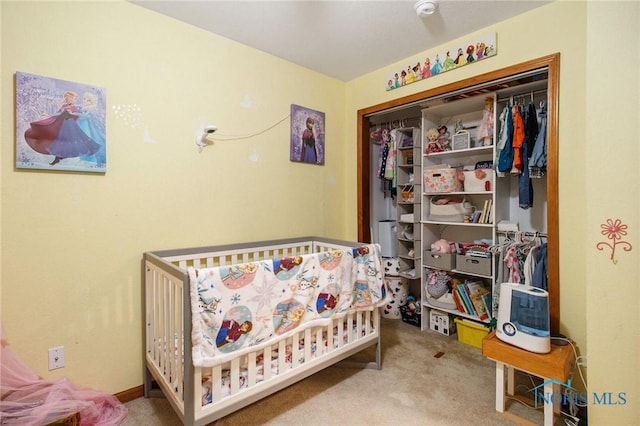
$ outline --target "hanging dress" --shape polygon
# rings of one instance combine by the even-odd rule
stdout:
[[[511,109],[509,105],[506,105],[501,116],[501,121],[504,114],[504,124],[501,130],[500,138],[501,137],[500,143],[504,143],[504,145],[500,152],[498,160],[498,172],[508,172],[511,170],[513,163],[513,148],[512,144],[513,130],[513,119]]]

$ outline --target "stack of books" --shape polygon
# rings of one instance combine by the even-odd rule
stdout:
[[[473,213],[469,219],[469,223],[480,223],[489,224],[493,223],[493,204],[492,199],[487,199],[484,203],[482,210],[477,210]]]
[[[452,294],[458,310],[463,313],[474,316],[483,321],[492,317],[492,297],[490,288],[482,281],[469,281],[454,280]]]

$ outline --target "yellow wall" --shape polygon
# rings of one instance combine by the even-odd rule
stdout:
[[[386,93],[383,86],[386,73],[407,61],[396,63],[345,84],[126,3],[18,3],[2,1],[1,151],[2,323],[20,357],[46,377],[66,376],[75,382],[115,393],[141,384],[140,254],[146,250],[310,234],[349,238],[356,237],[356,113],[358,109],[552,53],[561,53],[560,104],[560,226],[561,330],[577,341],[581,355],[588,355],[589,391],[627,393],[625,406],[589,405],[589,415],[594,424],[640,424],[638,403],[640,391],[638,289],[638,202],[637,175],[639,156],[635,124],[639,122],[638,52],[639,2],[556,2],[488,28],[498,34],[497,57]],[[156,143],[145,143],[143,128],[128,125],[111,110],[108,116],[108,173],[104,176],[16,171],[13,167],[13,75],[16,70],[107,87],[108,106],[141,106],[140,120]],[[244,141],[220,142],[198,154],[192,139],[201,122],[218,124],[221,133],[251,133],[269,126],[287,115],[291,102],[327,112],[327,160],[324,168],[288,162],[288,127],[282,125],[259,137]],[[619,218],[629,226],[627,239],[633,246],[632,252],[617,251],[617,265],[594,246],[604,239],[599,225],[609,218]],[[46,348],[59,345],[67,347],[67,368],[46,372]],[[254,101],[250,109],[239,106],[246,94]],[[67,32],[73,33],[68,44],[55,42]],[[457,40],[424,51],[430,53],[455,44]],[[259,154],[259,162],[248,160],[255,149]]]
[[[143,251],[307,235],[345,236],[344,213],[345,146],[344,135],[344,83],[125,2],[2,2],[2,163],[2,323],[18,355],[43,377],[67,377],[73,382],[116,393],[142,384],[141,259]],[[14,73],[20,71],[107,88],[107,173],[103,175],[14,170]],[[326,112],[326,166],[289,162],[289,120],[260,136],[244,140],[219,142],[199,153],[194,141],[197,130],[204,124],[217,124],[220,134],[245,135],[264,130],[289,115],[291,103]],[[47,349],[61,345],[66,348],[66,368],[47,372]],[[246,95],[253,101],[250,108],[240,106]],[[155,143],[145,141],[145,129]],[[114,106],[128,112],[117,115]],[[259,160],[249,159],[256,152]]]
[[[640,424],[640,356],[640,319],[637,306],[639,300],[638,221],[639,194],[637,180],[633,177],[639,168],[638,138],[635,123],[639,123],[640,97],[638,73],[640,2],[588,2],[558,1],[551,4],[442,45],[349,82],[347,86],[347,140],[356,140],[355,111],[363,108],[557,52],[561,54],[560,76],[559,159],[561,331],[577,342],[579,354],[587,357],[588,367],[589,420],[596,424],[631,425]],[[388,71],[423,60],[426,54],[439,52],[490,31],[497,32],[498,53],[496,57],[388,92],[384,88]],[[610,252],[596,250],[596,244],[604,239],[600,225],[610,218],[619,218],[629,226],[627,238],[634,248],[630,253],[617,248],[618,263],[614,265],[609,259]],[[623,402],[616,396],[624,391],[625,405],[593,404],[593,392],[597,392],[601,402],[603,393],[612,392],[611,402]],[[349,186],[346,199],[348,212],[357,207],[356,186]],[[357,154],[355,145],[350,145],[348,164],[355,163]],[[352,215],[349,230],[356,226],[357,218]],[[581,390],[577,373],[573,380]]]
[[[623,411],[616,405],[602,405],[589,413],[593,424],[640,425],[640,317],[638,306],[640,299],[640,267],[638,252],[640,248],[640,196],[638,180],[634,178],[640,168],[640,147],[637,126],[640,121],[640,2],[609,2],[589,2],[587,7],[586,64],[587,85],[586,90],[587,117],[586,160],[583,164],[588,171],[585,182],[586,228],[577,228],[576,232],[584,236],[584,251],[587,280],[581,284],[588,290],[586,299],[589,375],[590,391],[599,393],[613,392],[613,401],[619,401],[617,392],[625,392],[629,402]],[[624,244],[616,245],[614,264],[609,258],[612,252],[606,247],[601,253],[594,248],[599,242],[613,242],[600,232],[600,227],[607,219],[618,220],[628,226],[627,235],[622,235],[622,240],[632,244],[631,252],[624,252]]]

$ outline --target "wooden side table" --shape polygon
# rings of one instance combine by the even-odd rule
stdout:
[[[570,372],[573,367],[573,352],[570,345],[560,346],[552,344],[550,353],[546,354],[533,353],[501,341],[492,330],[483,340],[482,351],[484,356],[496,362],[496,411],[505,412],[505,370],[507,371],[506,390],[509,395],[514,395],[514,371],[519,370],[544,379],[544,394],[550,397],[544,399],[544,426],[552,426],[554,413],[559,413],[561,403],[554,404],[554,400],[561,399],[556,396],[559,391],[559,385],[567,382]]]

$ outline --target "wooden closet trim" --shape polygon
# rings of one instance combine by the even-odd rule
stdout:
[[[357,111],[357,179],[358,185],[357,198],[358,241],[367,242],[371,241],[370,228],[370,178],[370,129],[368,115],[403,106],[462,89],[546,67],[548,71],[548,98],[547,121],[548,128],[547,151],[547,201],[548,279],[550,319],[550,328],[552,333],[559,333],[560,317],[559,256],[559,220],[558,171],[559,167],[558,154],[558,132],[560,52],[549,55],[445,85],[362,109]]]

